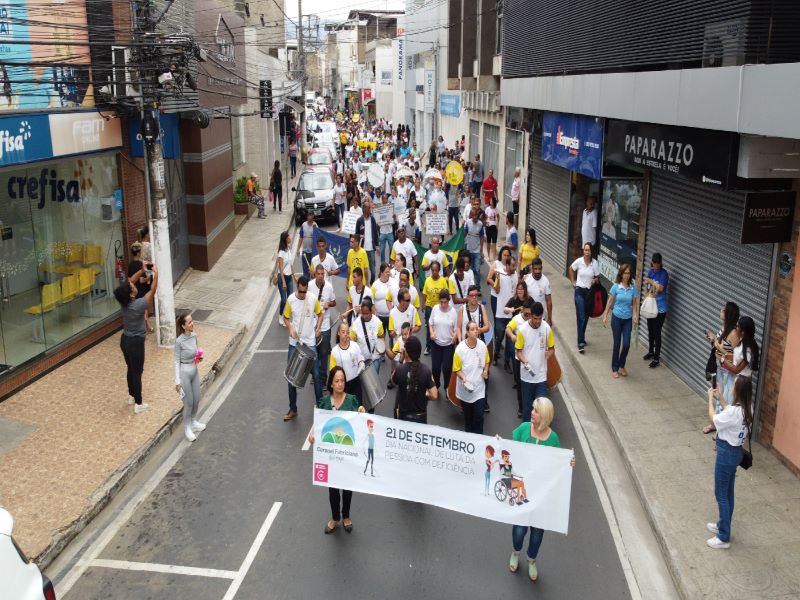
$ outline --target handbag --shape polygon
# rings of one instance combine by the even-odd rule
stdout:
[[[752,452],[751,447],[751,437],[752,436],[748,435],[748,449],[743,448],[743,452],[741,460],[739,465],[742,469],[747,470],[752,466],[753,462]]]
[[[658,308],[656,300],[654,296],[647,296],[641,305],[640,310],[640,317],[646,319],[650,319],[658,317]]]

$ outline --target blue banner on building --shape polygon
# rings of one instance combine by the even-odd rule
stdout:
[[[53,156],[49,120],[47,115],[28,114],[14,116],[0,117],[0,166],[17,164],[50,158]]]
[[[545,112],[542,127],[542,159],[597,180],[602,178],[602,154],[604,122],[601,118],[550,112]]]
[[[461,110],[461,94],[443,94],[440,95],[439,106],[439,111],[441,115],[459,117]]]

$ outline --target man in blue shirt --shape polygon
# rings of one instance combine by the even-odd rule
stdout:
[[[647,319],[649,349],[642,359],[651,361],[648,367],[653,368],[659,367],[662,337],[661,333],[667,311],[667,288],[669,284],[669,273],[663,268],[662,257],[660,253],[654,252],[651,259],[651,268],[644,279],[649,294],[655,294],[659,314],[654,318]]]

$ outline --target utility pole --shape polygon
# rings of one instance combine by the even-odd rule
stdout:
[[[160,62],[158,45],[153,40],[156,26],[171,4],[158,16],[152,15],[152,2],[138,3],[139,9],[136,24],[136,35],[143,66],[142,93],[141,133],[144,149],[144,158],[146,165],[146,193],[154,262],[158,270],[158,287],[156,293],[156,303],[157,343],[163,347],[174,345],[175,339],[175,314],[173,280],[165,178],[165,166],[162,151],[162,139],[158,116],[158,73],[156,69]]]
[[[306,142],[306,101],[305,97],[306,87],[305,54],[304,50],[302,0],[298,0],[298,48],[300,65],[301,87],[301,103],[303,110],[299,116],[300,120],[300,132],[301,140],[299,145],[302,157]]]

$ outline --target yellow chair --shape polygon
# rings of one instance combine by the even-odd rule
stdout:
[[[78,294],[79,284],[78,278],[74,275],[67,275],[61,279],[61,303],[64,304],[73,301]]]
[[[45,284],[41,290],[41,303],[24,309],[24,312],[35,316],[52,311],[57,305],[61,299],[61,285],[58,283],[53,283],[49,284]]]
[[[103,265],[103,251],[102,246],[86,244],[83,259],[83,263],[85,266],[94,264],[99,265]]]
[[[77,287],[78,294],[82,296],[88,294],[91,290],[94,284],[96,276],[96,270],[89,268],[84,268],[79,270],[78,275],[78,289]]]
[[[69,242],[66,249],[65,258],[65,262],[70,263],[78,263],[82,262],[85,254],[85,249],[84,245],[74,242]]]

